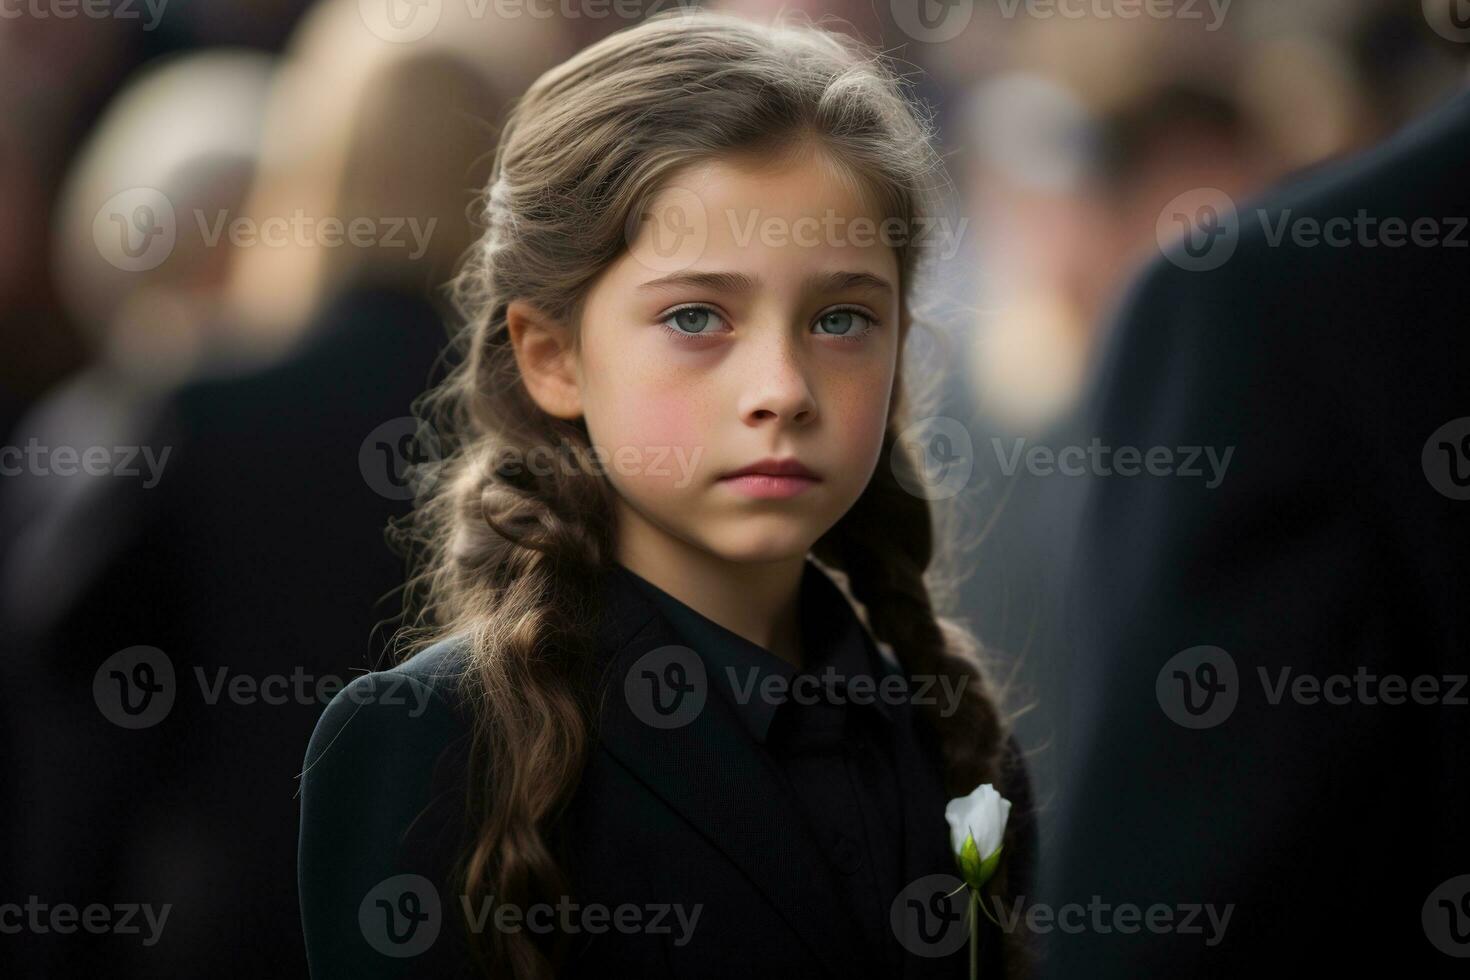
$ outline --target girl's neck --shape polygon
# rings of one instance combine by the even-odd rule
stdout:
[[[806,560],[805,555],[771,562],[731,562],[671,535],[622,506],[619,524],[618,561],[630,570],[714,622],[799,668],[802,664],[798,604],[800,586]]]

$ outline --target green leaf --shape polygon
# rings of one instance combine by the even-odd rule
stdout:
[[[993,876],[998,866],[1003,849],[1002,845],[990,856],[980,863],[976,881],[972,883],[975,888],[980,888]]]
[[[1004,846],[999,847],[989,857],[982,859],[972,834],[968,834],[965,841],[956,857],[962,879],[973,889],[978,890],[983,887],[994,874],[998,866]]]
[[[957,859],[963,880],[973,888],[978,887],[977,881],[982,870],[983,862],[979,854],[977,845],[972,835],[968,835],[958,855]]]

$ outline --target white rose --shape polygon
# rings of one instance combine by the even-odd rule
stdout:
[[[966,796],[953,799],[948,802],[945,813],[951,831],[952,847],[964,879],[972,888],[980,889],[992,875],[997,865],[1011,804],[995,790],[992,784],[982,784]]]

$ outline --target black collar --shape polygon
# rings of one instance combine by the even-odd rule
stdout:
[[[764,745],[782,700],[758,695],[761,690],[793,692],[793,684],[808,684],[807,690],[816,692],[818,683],[847,693],[852,705],[859,710],[870,708],[890,725],[894,720],[893,710],[882,695],[880,685],[886,676],[903,676],[898,667],[883,658],[842,591],[810,558],[804,564],[798,602],[802,643],[807,660],[801,671],[769,651],[717,623],[621,564],[614,565],[611,574],[622,576],[644,592],[671,627],[702,658],[712,688],[728,701],[753,739]],[[768,687],[771,676],[780,678],[781,683]],[[863,678],[861,686],[851,684],[858,677]]]

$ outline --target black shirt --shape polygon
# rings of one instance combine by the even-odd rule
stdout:
[[[882,655],[843,594],[811,561],[806,561],[798,598],[799,631],[804,662],[802,670],[711,620],[622,565],[618,569],[643,588],[687,644],[704,662],[711,687],[730,703],[751,738],[762,747],[777,768],[844,887],[847,902],[861,924],[872,955],[889,964],[888,976],[902,974],[904,953],[889,925],[890,906],[905,886],[903,801],[895,766],[925,766],[927,760],[911,757],[917,742],[895,738],[894,726],[912,724],[901,685],[902,671]],[[932,812],[942,813],[947,800],[937,794],[928,802]]]

